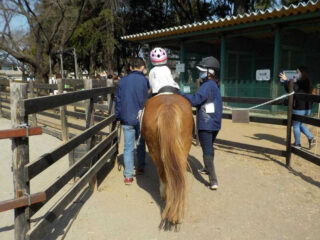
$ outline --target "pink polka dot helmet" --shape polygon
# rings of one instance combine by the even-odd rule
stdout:
[[[162,65],[167,63],[167,55],[166,51],[162,48],[156,47],[158,48],[154,48],[150,53],[150,58],[153,65]]]

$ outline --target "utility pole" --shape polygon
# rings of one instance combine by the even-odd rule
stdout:
[[[63,51],[61,48],[60,57],[61,71],[61,78],[64,79],[64,78],[63,71],[64,73],[63,64]]]
[[[77,59],[76,50],[77,49],[73,48],[74,61],[75,73],[75,79],[78,79],[79,76],[78,71]]]

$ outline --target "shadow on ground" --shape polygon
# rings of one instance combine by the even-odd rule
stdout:
[[[260,147],[257,147],[257,150],[254,150],[253,146],[249,149],[244,149],[237,146],[233,147],[234,146],[228,146],[221,144],[217,144],[218,148],[219,146],[219,151],[222,151],[233,154],[245,156],[262,161],[271,161],[279,165],[288,169],[289,173],[299,177],[303,180],[315,186],[320,188],[320,182],[315,180],[312,178],[303,174],[303,173],[296,170],[291,167],[287,167],[285,163],[278,160],[272,157],[270,154],[261,152]],[[250,155],[250,153],[262,155],[264,157],[261,157]]]
[[[274,135],[266,134],[256,133],[258,134],[254,134],[254,136],[245,136],[254,140],[267,140],[271,142],[279,144],[284,145],[286,144],[285,139],[286,138],[276,136]]]
[[[188,171],[192,173],[195,179],[206,186],[210,185],[209,184],[209,182],[205,180],[205,178],[197,171],[203,167],[201,163],[198,159],[191,155],[188,156],[188,161],[190,168],[187,168]]]
[[[54,240],[61,236],[62,240],[68,232],[80,211],[85,202],[90,198],[93,193],[92,189],[88,185],[88,187],[84,189],[78,197],[74,199],[72,203],[63,211],[62,215],[53,222],[50,228],[46,229],[47,232],[50,232],[42,239],[50,240]],[[114,167],[116,157],[113,157],[111,162],[103,166],[97,174],[97,186],[99,189],[99,186]]]

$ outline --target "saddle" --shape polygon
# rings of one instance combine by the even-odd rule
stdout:
[[[165,86],[161,88],[157,91],[159,92],[154,94],[151,96],[155,96],[159,94],[170,93],[175,94],[179,94],[179,89],[176,88],[171,86]]]

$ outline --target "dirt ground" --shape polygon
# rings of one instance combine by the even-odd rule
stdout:
[[[119,172],[117,163],[99,187],[99,191],[93,192],[86,190],[66,209],[65,217],[60,219],[46,239],[87,240],[109,239],[113,240],[132,239],[146,240],[157,239],[211,239],[225,240],[234,239],[285,239],[296,240],[307,239],[316,240],[320,239],[320,167],[308,162],[293,155],[292,162],[292,169],[286,169],[284,157],[280,157],[253,150],[249,151],[217,144],[215,154],[215,162],[220,188],[216,191],[209,190],[206,186],[207,178],[200,175],[196,171],[202,164],[202,154],[200,146],[193,146],[190,153],[189,160],[192,170],[187,172],[188,186],[188,194],[184,221],[178,232],[159,230],[160,217],[164,202],[160,200],[159,183],[155,167],[148,156],[145,174],[137,177],[131,187],[123,184],[123,167]],[[217,138],[219,139],[284,150],[286,127],[255,123],[243,124],[236,124],[224,119],[222,129]],[[13,211],[0,213],[0,239],[13,240]],[[0,176],[0,201],[12,188],[10,170],[6,169]],[[9,140],[1,140],[0,151],[6,154],[6,159],[1,156],[0,165],[5,167],[4,162],[8,162],[10,149]],[[123,158],[122,141],[117,162],[121,163]],[[302,136],[302,145],[307,147],[307,140]],[[316,128],[311,128],[312,133],[316,136]],[[317,153],[320,154],[320,144],[317,144]],[[1,119],[0,128],[4,125]],[[61,164],[57,169],[65,167]]]

